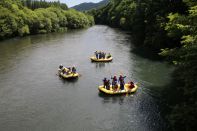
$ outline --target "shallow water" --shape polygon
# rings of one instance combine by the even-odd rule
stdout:
[[[88,131],[92,130],[115,131],[131,131],[129,130],[144,131],[163,130],[166,126],[160,114],[157,102],[161,99],[159,95],[162,89],[169,81],[172,68],[163,62],[146,58],[151,54],[147,51],[135,48],[131,42],[131,38],[129,34],[125,32],[105,26],[98,25],[87,29],[71,31],[64,33],[56,33],[41,35],[29,36],[22,38],[14,38],[0,42],[0,131],[7,131],[68,131],[81,130]],[[111,77],[111,75],[118,75],[122,73],[128,76],[126,81],[131,80],[140,84],[140,88],[135,94],[111,97],[99,93],[98,86],[102,84],[103,77]],[[56,75],[59,64],[67,66],[75,65],[78,71],[81,75],[78,80],[72,81],[66,81],[61,79]],[[89,57],[97,50],[102,50],[107,52],[111,52],[114,58],[112,63],[91,63]]]

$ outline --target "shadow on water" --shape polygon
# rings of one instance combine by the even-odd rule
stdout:
[[[91,62],[96,65],[94,66],[97,68],[104,68],[106,63],[100,62],[101,63],[95,62]]]
[[[126,94],[121,94],[113,95],[109,95],[99,91],[98,94],[99,97],[103,99],[103,103],[117,103],[118,101],[119,104],[123,104],[124,102],[125,97],[131,97],[139,95],[138,94],[138,92]]]
[[[74,78],[66,79],[59,77],[59,78],[62,82],[62,83],[66,84],[67,83],[76,83],[78,80],[78,78]]]
[[[94,64],[96,68],[103,68],[108,64],[113,63],[113,61],[107,62],[95,62],[91,61],[91,64]]]
[[[124,98],[126,95],[127,94],[115,95],[108,95],[104,93],[100,92],[99,91],[98,96],[103,99],[103,103],[117,103],[118,101],[119,104],[123,104]]]

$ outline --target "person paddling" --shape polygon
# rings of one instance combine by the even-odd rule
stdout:
[[[61,63],[59,66],[60,71],[61,69],[62,71],[63,66]]]

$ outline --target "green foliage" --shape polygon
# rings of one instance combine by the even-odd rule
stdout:
[[[39,1],[25,0],[26,4],[27,8],[23,6],[24,2],[23,0],[23,3],[19,0],[2,0],[4,1],[0,1],[0,39],[4,39],[8,37],[17,36],[22,36],[30,34],[45,33],[61,31],[66,31],[64,30],[71,29],[82,28],[93,25],[94,24],[94,20],[92,16],[73,10],[67,10],[61,9],[64,8],[59,6],[63,6],[63,4],[52,2]],[[28,8],[27,7],[36,5],[35,2],[41,6],[36,6],[35,10],[32,10]],[[40,7],[44,7],[45,8],[40,8]]]
[[[185,130],[192,130],[196,128],[196,124],[193,122],[196,121],[196,115],[197,105],[196,101],[197,97],[197,58],[197,8],[196,4],[192,5],[190,1],[189,3],[190,7],[188,11],[188,14],[184,15],[178,14],[169,14],[168,19],[169,17],[169,21],[166,25],[165,29],[169,32],[168,33],[169,36],[176,39],[179,38],[180,40],[181,47],[174,49],[162,50],[161,56],[162,55],[168,56],[171,60],[176,61],[176,63],[178,67],[174,73],[174,83],[178,83],[177,86],[172,87],[177,91],[176,94],[181,97],[176,97],[177,101],[172,104],[170,109],[171,109],[167,118],[170,122],[174,130],[178,129]],[[180,32],[179,34],[177,33]]]
[[[167,14],[171,12],[177,12],[184,13],[187,8],[187,7],[182,1],[182,0],[173,1],[165,0],[154,0],[156,1],[148,0],[111,0],[109,4],[106,6],[98,10],[93,10],[90,12],[94,15],[95,19],[95,22],[101,24],[106,24],[110,25],[114,27],[119,27],[126,30],[131,30],[135,36],[136,37],[141,40],[144,45],[154,48],[158,50],[161,48],[170,47],[175,47],[180,39],[171,39],[167,36],[167,31],[163,28],[165,28],[165,23],[168,21]],[[169,44],[171,40],[176,44]]]
[[[25,6],[29,8],[35,10],[33,9],[43,8],[54,7],[58,7],[64,10],[67,10],[68,8],[66,4],[61,3],[58,1],[54,1],[48,2],[44,0],[21,0],[24,7]]]
[[[19,29],[18,32],[20,36],[28,35],[30,33],[29,28],[29,26],[27,25],[25,25]]]
[[[137,5],[135,1],[131,0],[124,0],[120,1],[111,1],[107,6],[100,9],[96,11],[94,10],[90,11],[95,17],[95,19],[96,23],[109,24],[113,26],[117,26],[122,28],[125,29],[131,29],[132,25],[134,21],[134,17]]]
[[[194,43],[195,39],[193,36],[189,35],[185,36],[182,36],[182,40],[181,43],[186,44]]]
[[[68,27],[72,29],[81,28],[82,28],[93,25],[93,17],[92,17],[88,15],[77,11],[73,9],[71,9],[67,11],[66,10],[65,15],[68,21]]]
[[[177,67],[177,68],[174,73],[173,77],[174,79],[172,84],[173,84],[173,88],[172,86],[174,93],[173,92],[171,98],[177,96],[175,101],[171,102],[173,101],[171,99],[168,101],[168,105],[170,105],[170,111],[167,117],[172,126],[173,130],[192,130],[196,128],[196,126],[193,122],[197,119],[193,116],[196,116],[197,105],[196,101],[197,97],[197,82],[196,84],[197,78],[197,42],[197,9],[195,4],[194,6],[190,3],[188,4],[192,6],[193,7],[189,7],[188,14],[180,14],[176,13],[174,14],[170,13],[168,16],[169,21],[166,24],[165,29],[168,33],[166,34],[173,39],[179,40],[179,47],[171,49],[163,49],[160,55],[167,56]],[[174,83],[176,83],[175,87],[173,82]]]
[[[197,54],[197,45],[195,44],[189,44],[191,45],[184,46],[180,48],[175,49],[171,49],[166,52],[166,56],[167,54],[172,60],[173,58],[173,62],[177,67],[173,74],[173,82],[170,84],[169,89],[166,87],[167,90],[164,90],[165,94],[164,95],[165,97],[167,93],[168,100],[164,102],[169,106],[169,111],[167,115],[167,119],[170,123],[174,131],[175,130],[183,130],[190,131],[196,128],[196,125],[194,121],[196,121],[196,117],[197,113],[196,114],[197,106],[196,100],[197,98],[197,58],[196,60]]]
[[[189,30],[188,31],[189,25],[187,25],[188,18],[177,13],[175,14],[170,13],[168,16],[169,20],[165,27],[165,30],[168,32],[167,35],[175,40],[180,41],[182,36],[185,34],[187,34]]]
[[[1,30],[0,35],[2,37],[8,37],[13,35],[14,34],[12,33],[17,31],[17,25],[18,27],[17,22],[17,17],[11,13],[11,11],[6,8],[5,8],[0,5],[0,13],[1,11],[0,16],[0,32]]]

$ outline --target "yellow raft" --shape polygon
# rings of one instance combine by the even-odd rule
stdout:
[[[107,90],[106,87],[105,89],[103,85],[99,86],[98,90],[99,88],[99,92],[100,91],[107,94],[111,95],[126,94],[132,93],[136,92],[138,88],[137,84],[135,84],[135,87],[131,89],[129,89],[129,85],[131,84],[125,84],[124,89],[125,90],[120,90],[120,86],[119,84],[117,90],[113,90],[112,87],[112,85],[110,86],[110,90]]]
[[[64,78],[67,79],[74,78],[78,78],[79,76],[79,74],[78,73],[74,73],[70,72],[67,74],[68,73],[63,73],[63,72],[59,70],[59,75]],[[65,68],[63,69],[67,71],[69,69]]]
[[[92,60],[90,61],[97,62],[109,62],[113,60],[113,57],[103,59],[102,57],[102,59],[98,59],[94,56],[89,58]]]
[[[78,78],[79,76],[79,74],[77,73],[75,73],[63,74],[61,71],[60,76],[66,79],[73,78]]]

